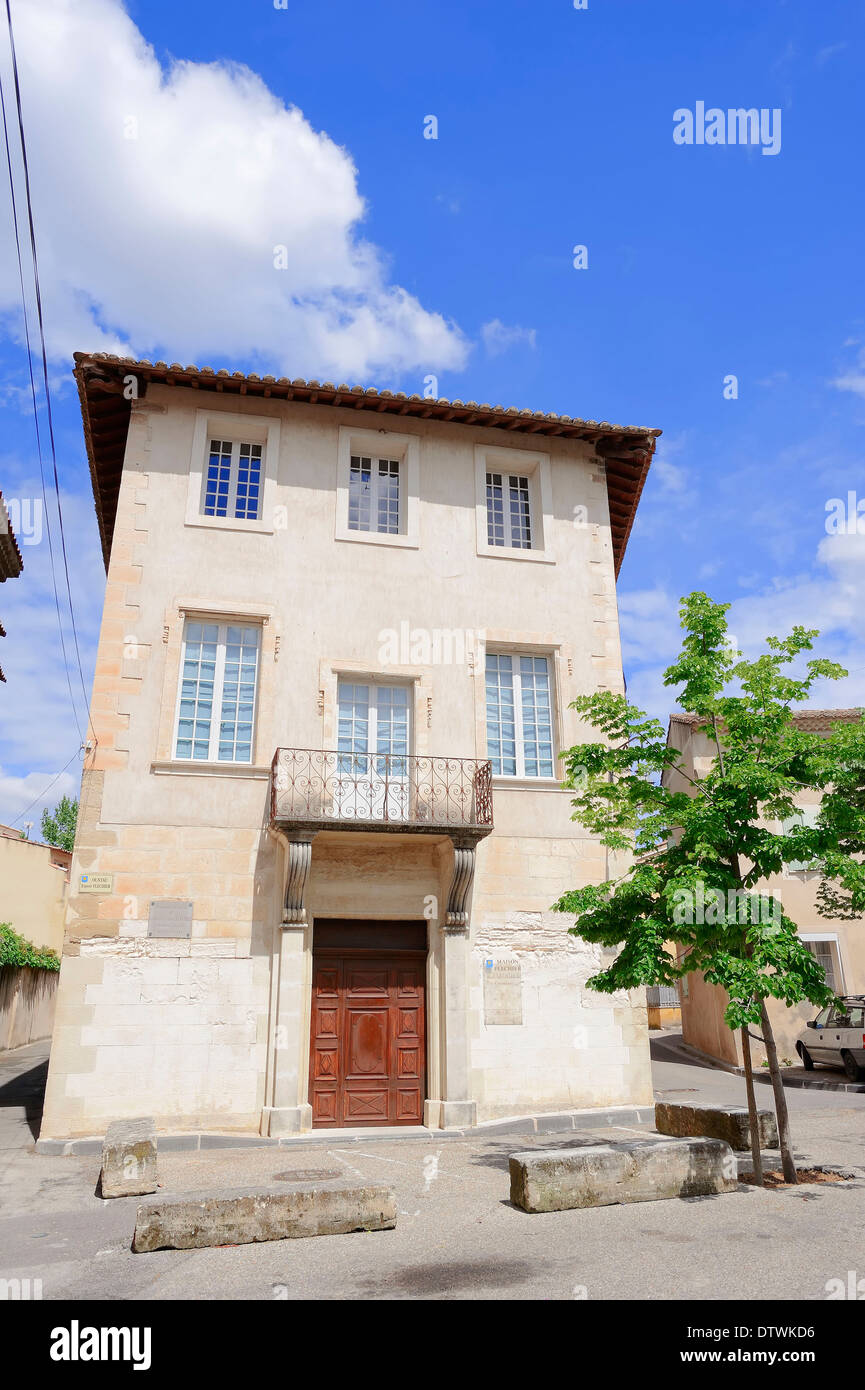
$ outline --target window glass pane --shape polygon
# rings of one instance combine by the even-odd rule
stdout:
[[[348,528],[366,531],[371,529],[372,484],[371,463],[370,457],[352,456],[350,462],[348,510]]]
[[[235,518],[258,520],[260,503],[262,446],[258,444],[240,443],[239,450],[235,510]]]
[[[407,764],[403,755],[409,752],[409,689],[403,686],[389,687],[376,687],[376,753],[389,756],[376,759],[376,769],[380,775],[405,776],[407,772]]]
[[[251,762],[254,708],[259,639],[259,627],[229,625],[226,629],[224,656],[222,700],[217,757],[219,761]]]
[[[230,441],[211,440],[206,476],[204,510],[205,515],[224,516],[228,515],[228,506],[231,478],[232,450]]]
[[[516,731],[514,701],[513,661],[509,655],[487,654],[486,665],[487,751],[492,766],[492,772],[497,775],[516,775]]]
[[[529,491],[529,482],[527,477],[510,475],[508,488],[510,521],[510,545],[515,548],[531,548],[531,533]]]
[[[520,657],[520,689],[521,697],[525,775],[551,777],[553,773],[553,761],[550,694],[548,666],[547,659],[542,657]]]
[[[830,988],[837,991],[838,987],[835,966],[834,943],[827,941],[806,941],[805,944],[823,967],[825,975],[826,983]]]
[[[505,531],[502,474],[487,472],[486,477],[487,521],[488,545],[505,546]]]
[[[378,463],[377,522],[376,529],[378,533],[399,534],[399,461],[379,459]]]
[[[339,758],[338,765],[339,771],[361,775],[368,769],[369,759],[365,756],[369,751],[369,722],[370,686],[340,681],[338,688],[338,750],[342,753],[350,753],[363,756]]]
[[[213,700],[218,654],[218,625],[191,621],[186,627],[180,693],[177,739],[175,757],[182,759],[208,759],[213,708]]]

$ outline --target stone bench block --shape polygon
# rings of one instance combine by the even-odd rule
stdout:
[[[110,1125],[103,1141],[102,1156],[101,1189],[103,1197],[136,1196],[155,1192],[157,1188],[157,1145],[155,1123],[151,1117],[116,1121]]]
[[[659,1133],[677,1136],[704,1136],[723,1140],[736,1151],[749,1151],[751,1147],[748,1108],[728,1105],[708,1105],[698,1106],[686,1103],[673,1103],[663,1102],[655,1105],[655,1127]],[[771,1109],[759,1109],[758,1114],[758,1130],[761,1148],[775,1149],[780,1146],[776,1118]]]
[[[139,1253],[166,1248],[185,1249],[259,1242],[289,1238],[391,1229],[396,1225],[396,1203],[392,1191],[383,1185],[334,1180],[330,1181],[286,1183],[276,1187],[229,1189],[216,1193],[191,1193],[165,1198],[155,1198],[139,1204],[132,1250]]]
[[[554,1150],[519,1153],[510,1156],[511,1202],[528,1212],[546,1212],[607,1205],[732,1192],[737,1188],[736,1160],[729,1145],[717,1139],[686,1139],[668,1140],[639,1140],[616,1144],[601,1144]]]

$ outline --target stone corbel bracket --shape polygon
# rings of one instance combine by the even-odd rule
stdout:
[[[475,872],[476,854],[476,846],[474,842],[464,844],[454,840],[454,862],[452,882],[450,887],[444,924],[444,930],[448,933],[462,933],[468,930],[469,917],[467,906]]]
[[[295,832],[281,837],[286,849],[286,870],[284,901],[282,921],[284,925],[306,924],[308,920],[305,902],[305,895],[311,863],[312,843],[314,832],[308,833]]]

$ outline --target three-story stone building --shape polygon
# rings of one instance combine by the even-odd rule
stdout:
[[[384,391],[78,354],[75,366],[108,575],[57,1012],[42,1136],[98,1134],[117,1116],[152,1113],[162,1129],[259,1131],[267,1135],[355,1125],[467,1126],[503,1115],[651,1101],[644,993],[601,996],[584,987],[602,953],[568,935],[569,921],[548,910],[562,890],[606,877],[607,851],[571,819],[570,793],[561,789],[558,753],[588,733],[568,705],[581,692],[623,688],[615,582],[658,431]]]

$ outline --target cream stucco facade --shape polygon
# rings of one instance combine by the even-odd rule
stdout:
[[[152,1113],[161,1129],[293,1132],[310,1128],[310,1039],[315,926],[331,920],[424,924],[427,944],[424,1122],[445,1127],[527,1112],[651,1102],[644,991],[605,997],[585,988],[602,961],[601,950],[576,941],[549,905],[567,888],[604,879],[609,869],[604,848],[571,819],[570,799],[553,776],[492,777],[493,827],[359,826],[337,816],[309,828],[271,813],[271,763],[276,749],[337,750],[339,682],[406,689],[412,758],[487,760],[486,653],[541,655],[550,674],[555,752],[587,735],[568,703],[583,692],[623,688],[605,462],[591,440],[472,426],[416,413],[393,419],[331,404],[230,395],[152,381],[131,408],[116,506],[91,714],[97,742],[86,760],[42,1136],[98,1135],[116,1117]],[[248,764],[178,758],[178,694],[186,623],[253,626],[260,635],[252,752]],[[202,515],[202,475],[209,438],[258,442],[262,451],[261,520]],[[347,514],[347,459],[363,448],[400,460],[400,525],[390,535],[352,531]],[[495,550],[488,542],[483,481],[490,467],[530,479],[534,547]],[[508,1022],[491,1022],[484,972],[508,962],[517,985]],[[154,903],[190,904],[188,934],[154,934]],[[104,891],[78,892],[84,873]]]
[[[828,919],[818,913],[819,874],[787,865],[782,873],[766,880],[760,888],[778,899],[787,915],[797,924],[799,934],[828,966],[827,980],[840,995],[865,993],[865,921]],[[699,971],[685,977],[680,984],[683,1039],[697,1049],[734,1065],[742,1065],[741,1038],[727,1027],[723,1015],[729,998],[722,988],[707,983]],[[682,776],[675,772],[666,775],[672,790],[690,790],[686,778],[706,774],[715,756],[713,741],[691,716],[672,716],[669,737],[671,745],[681,749]],[[767,1005],[780,1059],[797,1064],[796,1041],[818,1010],[809,1003],[787,1008],[782,1001],[769,999]],[[828,711],[794,714],[794,720],[811,731],[829,731],[833,721],[859,719],[859,711]],[[808,791],[796,798],[796,804],[806,817],[819,808],[820,794]],[[761,1043],[754,1041],[752,1051],[755,1065],[761,1065],[767,1055]],[[756,1039],[758,1029],[751,1030]]]

